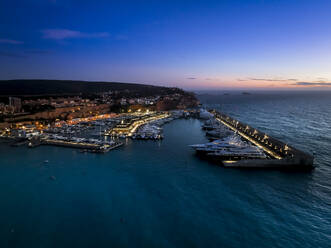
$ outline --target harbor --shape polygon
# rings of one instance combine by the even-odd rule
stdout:
[[[201,128],[207,130],[206,135],[210,137],[211,142],[203,144],[190,145],[196,152],[199,156],[227,167],[238,168],[257,168],[270,169],[274,168],[281,169],[308,170],[313,169],[313,156],[286,144],[252,127],[215,110],[210,110],[207,119]]]
[[[22,125],[14,129],[7,129],[0,135],[3,140],[7,139],[13,147],[23,146],[27,146],[31,149],[42,145],[57,146],[79,149],[83,152],[101,153],[105,153],[124,145],[123,139],[152,140],[160,140],[164,138],[162,126],[167,123],[179,118],[185,118],[194,117],[198,114],[196,110],[191,111],[175,110],[176,111],[158,112],[142,111],[117,115],[103,115],[92,117],[75,119],[67,121],[62,121],[56,122],[52,125],[41,125],[37,122],[34,127],[33,125],[26,126]]]
[[[163,125],[180,118],[198,118],[202,123],[201,128],[205,133],[208,143],[198,144],[190,144],[190,148],[195,150],[197,155],[202,158],[225,167],[238,168],[261,168],[266,169],[270,168],[304,170],[313,169],[313,156],[280,141],[261,131],[215,110],[208,111],[203,108],[191,110],[182,110],[163,112],[138,112],[127,114],[108,116],[109,115],[100,116],[96,118],[88,118],[71,120],[67,122],[58,122],[53,126],[48,126],[40,130],[27,126],[23,126],[11,131],[10,134],[5,136],[13,141],[12,146],[22,146],[27,145],[32,148],[43,145],[69,147],[79,149],[83,152],[105,153],[124,145],[123,139],[144,140],[161,140],[165,138],[163,132]]]
[[[292,204],[298,204],[302,209],[306,209],[320,201],[321,207],[327,207],[327,202],[320,198],[321,192],[328,196],[323,190],[328,180],[326,175],[324,185],[317,181],[321,178],[313,175],[323,175],[323,168],[319,167],[311,173],[285,173],[276,171],[248,169],[248,170],[225,168],[196,156],[194,150],[188,145],[208,142],[208,137],[202,127],[203,121],[195,118],[180,118],[163,125],[163,141],[121,139],[124,145],[105,154],[82,152],[84,149],[44,145],[31,149],[20,147],[11,147],[5,144],[0,144],[3,188],[7,193],[2,195],[6,200],[2,207],[8,214],[3,217],[3,222],[11,228],[15,220],[22,219],[24,223],[19,222],[13,226],[16,233],[21,229],[30,230],[31,219],[36,219],[39,224],[31,228],[36,232],[33,237],[38,240],[38,230],[44,230],[44,223],[41,219],[48,217],[46,221],[52,226],[51,231],[59,225],[59,218],[64,221],[68,221],[68,215],[74,218],[70,223],[70,231],[84,226],[84,242],[91,233],[97,233],[93,237],[101,237],[117,240],[126,228],[134,229],[138,223],[139,229],[156,228],[161,227],[158,221],[146,222],[146,218],[163,218],[167,221],[161,221],[163,230],[175,230],[179,232],[185,227],[185,232],[189,232],[186,237],[200,242],[201,238],[196,238],[199,232],[203,240],[199,244],[203,247],[206,243],[211,247],[216,244],[222,246],[220,238],[209,242],[212,232],[218,233],[221,222],[221,230],[228,233],[232,239],[240,238],[242,225],[253,233],[247,240],[252,247],[256,243],[252,241],[261,239],[249,223],[253,220],[243,213],[266,213],[266,205],[281,207],[268,215],[268,222],[259,215],[254,217],[258,222],[259,232],[273,231],[267,223],[279,223],[289,236],[296,235],[288,229],[288,221],[295,223],[300,231],[306,221],[298,222],[298,213],[292,205],[288,208],[284,207],[289,200]],[[86,213],[112,220],[105,227],[120,226],[112,236],[98,236],[104,227],[89,218],[84,219],[78,210],[83,208]],[[317,216],[312,219],[311,211],[300,220],[307,219],[316,223],[328,212],[313,209]],[[166,238],[175,240],[174,244],[180,246],[186,243],[177,242],[170,232]],[[307,234],[319,237],[312,229],[306,230]],[[298,231],[295,239],[303,239],[302,232]],[[180,219],[187,214],[198,217],[198,221],[191,217]],[[97,202],[97,206],[92,208],[89,204],[92,200]],[[282,218],[289,210],[291,214],[289,218]],[[220,212],[224,214],[221,219],[215,218]],[[214,207],[205,210],[204,203]],[[277,130],[278,126],[274,124],[270,130]],[[175,213],[175,219],[165,218]],[[327,231],[328,226],[326,222],[322,229]],[[186,225],[178,227],[178,220]],[[130,240],[130,245],[134,246],[137,243]],[[143,212],[135,212],[138,206]],[[25,240],[30,239],[30,234],[25,236]],[[89,230],[94,224],[97,229]],[[319,187],[318,191],[309,189]],[[172,204],[163,204],[167,200]],[[156,211],[157,215],[148,215]],[[136,213],[133,217],[128,213]],[[301,207],[301,202],[307,202]],[[8,197],[13,194],[16,198]],[[283,242],[284,247],[289,243]],[[59,212],[64,206],[65,210]],[[45,209],[40,213],[40,208]],[[304,241],[310,242],[310,238]]]

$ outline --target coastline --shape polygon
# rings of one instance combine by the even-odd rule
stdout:
[[[50,240],[57,246],[67,246],[72,242],[83,247],[97,238],[102,246],[109,244],[119,246],[135,246],[138,242],[144,246],[161,246],[169,242],[175,246],[185,245],[189,241],[197,245],[220,246],[225,243],[220,233],[228,236],[227,244],[236,245],[235,239],[241,237],[248,246],[256,244],[262,237],[257,233],[268,233],[272,241],[288,246],[294,237],[299,243],[312,244],[312,239],[320,245],[326,244],[307,222],[312,223],[321,230],[327,230],[328,224],[319,222],[320,218],[330,213],[324,211],[327,201],[320,199],[322,187],[319,177],[320,169],[315,170],[313,175],[309,173],[299,174],[283,173],[276,171],[253,171],[231,170],[211,164],[196,157],[189,144],[208,142],[199,120],[193,119],[179,119],[164,125],[165,139],[156,142],[128,140],[126,146],[101,156],[93,153],[80,153],[73,149],[45,146],[35,149],[20,147],[15,148],[2,144],[0,160],[1,168],[0,180],[3,184],[0,191],[0,196],[6,200],[0,207],[3,216],[0,229],[2,244],[16,238],[17,245],[36,245]],[[275,223],[281,227],[281,234],[283,238],[279,240],[280,231],[275,235],[269,223]],[[53,234],[58,228],[65,229],[54,238]],[[110,230],[110,235],[103,235],[105,230]],[[272,214],[266,206],[273,206]],[[240,236],[244,230],[249,236]],[[155,232],[158,228],[166,231]],[[283,206],[292,206],[285,210]],[[313,186],[315,190],[307,190]],[[287,218],[281,218],[286,214]]]

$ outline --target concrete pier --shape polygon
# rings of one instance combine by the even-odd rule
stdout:
[[[228,167],[257,168],[279,168],[301,170],[313,169],[313,156],[306,153],[288,145],[248,125],[243,123],[215,110],[209,111],[214,115],[216,119],[248,141],[261,148],[272,158],[270,159],[258,159],[250,160],[228,161],[223,161],[224,166]]]
[[[73,142],[67,141],[55,140],[51,140],[47,139],[42,141],[42,144],[46,145],[50,145],[66,147],[76,148],[83,149],[99,149],[100,147],[101,146],[96,144]]]
[[[29,147],[33,148],[42,145],[49,145],[65,147],[82,149],[82,150],[95,153],[105,153],[119,147],[123,145],[125,143],[119,142],[115,143],[112,145],[94,144],[82,142],[65,141],[61,140],[43,139],[34,139],[29,142]]]

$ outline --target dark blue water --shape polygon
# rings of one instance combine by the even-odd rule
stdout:
[[[317,168],[312,173],[288,173],[276,171],[254,171],[227,169],[199,160],[187,145],[206,141],[198,120],[177,120],[164,127],[165,139],[161,142],[129,142],[126,146],[103,155],[97,154],[82,154],[71,149],[45,146],[32,149],[22,147],[14,148],[0,143],[0,247],[329,247],[331,240],[331,198],[330,137],[330,97],[268,97],[249,96],[245,98],[232,96],[228,99],[219,98],[215,100],[224,111],[293,145],[315,152]],[[46,165],[42,162],[46,159],[50,162]]]

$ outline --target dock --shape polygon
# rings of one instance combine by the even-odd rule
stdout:
[[[67,147],[83,149],[97,149],[101,146],[100,145],[87,143],[78,142],[64,141],[60,140],[56,140],[44,139],[46,140],[42,140],[41,144],[47,145],[51,145],[58,146]]]
[[[225,167],[254,168],[278,168],[283,169],[306,170],[314,169],[313,163],[314,157],[311,155],[286,144],[252,127],[216,110],[211,110],[210,113],[212,113],[217,120],[239,135],[244,139],[262,149],[269,155],[270,159],[256,159],[232,161],[221,161]]]
[[[36,139],[31,141],[30,140],[29,147],[36,147],[42,145],[49,145],[65,147],[82,149],[83,151],[95,153],[105,153],[119,147],[125,144],[121,142],[117,142],[113,144],[94,144],[83,142],[64,141],[62,140],[42,139]]]

